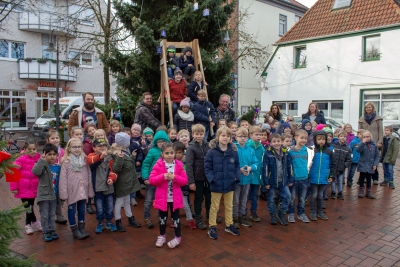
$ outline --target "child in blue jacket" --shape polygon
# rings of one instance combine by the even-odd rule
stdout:
[[[353,182],[353,177],[356,171],[356,170],[360,156],[360,153],[356,151],[361,141],[364,130],[363,129],[359,129],[357,132],[356,137],[351,141],[350,145],[349,145],[352,151],[352,162],[348,170],[348,175],[347,186],[350,187],[352,186]]]
[[[265,187],[268,191],[268,198],[267,203],[271,219],[270,223],[273,225],[277,225],[277,218],[281,224],[287,226],[286,214],[291,197],[291,194],[288,187],[293,185],[292,168],[292,162],[291,157],[282,146],[281,135],[275,133],[270,136],[270,147],[266,150],[263,161],[263,168],[264,170],[262,174]],[[276,214],[276,205],[274,199],[278,189],[281,203],[278,214]]]
[[[192,49],[190,46],[186,46],[188,47],[185,47],[179,59],[179,70],[180,68],[185,76],[185,77],[193,75],[196,70],[196,68],[194,65],[194,59],[192,55]]]
[[[209,134],[210,130],[210,126],[213,128],[216,122],[216,113],[214,107],[212,103],[206,100],[206,94],[205,90],[199,90],[197,94],[199,99],[193,106],[192,111],[194,115],[195,121],[196,124],[200,124],[204,126],[206,130],[204,138],[205,141],[207,141]]]

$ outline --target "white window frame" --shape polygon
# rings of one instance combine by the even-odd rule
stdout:
[[[68,11],[69,15],[78,20],[80,24],[94,27],[94,22],[95,18],[94,11],[90,8],[78,5],[71,5],[70,7],[69,5]]]
[[[299,15],[295,15],[295,22],[298,22],[301,18],[301,16]]]
[[[0,41],[6,41],[8,44],[8,57],[1,57],[0,55],[0,60],[11,61],[17,61],[19,59],[25,58],[26,56],[26,43],[24,42],[15,41],[4,39],[0,39]],[[19,58],[12,58],[12,51],[11,47],[12,43],[16,43],[23,44],[24,46],[24,48],[23,53],[24,53],[23,57]]]
[[[341,118],[333,117],[332,114],[332,103],[342,103],[342,104],[344,108],[344,101],[342,100],[312,100],[312,102],[321,103],[327,103],[328,105],[328,110],[327,115],[324,111],[324,116],[327,117],[329,117],[335,119],[343,120],[343,113]]]
[[[280,110],[281,113],[284,113],[289,116],[299,116],[298,113],[299,115],[298,106],[298,101],[275,101],[272,103],[278,105],[285,104],[286,108],[285,110],[281,109]],[[297,106],[296,114],[289,114],[289,107],[290,104],[296,104]],[[294,111],[292,110],[290,110],[290,111]]]
[[[287,31],[287,27],[288,29],[287,24],[288,26],[287,20],[287,16],[282,14],[279,14],[279,25],[278,32],[279,36],[283,36]],[[280,29],[281,29],[280,25],[281,27],[281,18],[284,18],[284,25],[283,34],[281,34]]]
[[[295,69],[299,69],[306,68],[307,66],[308,61],[307,60],[307,46],[303,45],[305,46],[295,46],[294,49],[294,59],[293,68]],[[300,63],[301,52],[304,47],[306,58],[306,59],[303,65],[298,64]]]
[[[362,95],[361,115],[363,113],[363,109],[364,105],[368,102],[379,102],[379,104],[374,106],[377,112],[378,116],[379,114],[383,119],[384,106],[383,102],[394,102],[398,101],[400,104],[400,99],[385,99],[384,100],[383,95],[389,95],[396,94],[400,93],[399,88],[396,88],[392,89],[387,89],[367,90],[363,90]],[[379,95],[379,98],[373,99],[367,99],[367,101],[364,97],[368,95]],[[398,120],[390,120],[384,119],[384,122],[393,122],[398,123],[400,120],[400,115]]]
[[[78,54],[79,56],[79,67],[82,68],[94,68],[94,53],[91,51],[81,51],[74,49],[70,49],[68,53],[68,59],[71,60],[75,60],[72,58],[70,58],[70,53],[73,52]],[[91,56],[91,66],[86,65],[82,65],[82,54],[90,54]]]
[[[351,7],[353,0],[335,0],[333,6],[332,10],[337,10]],[[346,4],[341,4],[344,2]]]

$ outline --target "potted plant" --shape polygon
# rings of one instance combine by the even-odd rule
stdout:
[[[37,61],[39,63],[47,63],[47,59],[45,58],[38,58]]]

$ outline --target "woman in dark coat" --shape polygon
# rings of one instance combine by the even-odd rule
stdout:
[[[317,103],[313,102],[312,101],[309,105],[307,113],[303,114],[302,116],[302,120],[307,119],[311,121],[311,122],[314,121],[318,124],[326,124],[326,119],[325,121],[324,113],[318,109],[318,107]]]

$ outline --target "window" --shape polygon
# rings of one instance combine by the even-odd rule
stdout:
[[[301,16],[297,15],[295,15],[295,22],[298,22],[301,18]]]
[[[283,15],[279,15],[279,36],[283,36],[286,33],[287,29],[287,17]]]
[[[246,113],[250,110],[250,106],[241,106],[241,114],[245,114]]]
[[[373,103],[378,114],[382,116],[383,120],[398,121],[400,112],[400,90],[380,90],[376,91],[368,91],[364,93],[363,98],[363,103],[361,108],[362,114],[364,105],[368,102],[372,102]]]
[[[94,24],[94,12],[92,9],[85,7],[77,5],[70,5],[68,11],[70,16],[79,20],[81,24],[83,24],[93,26]]]
[[[24,58],[25,43],[14,42],[6,40],[0,40],[0,58],[4,58],[15,59]]]
[[[1,13],[13,11],[22,12],[23,10],[23,1],[19,2],[19,1],[14,2],[16,3],[11,3],[3,1],[1,2],[0,3],[0,9]],[[4,13],[3,15],[5,15]]]
[[[279,108],[282,114],[283,113],[292,116],[298,116],[298,102],[281,102],[277,101],[279,102],[274,102]]]
[[[71,60],[75,61],[81,67],[86,67],[90,68],[93,67],[93,54],[89,52],[82,52],[74,51],[70,51],[69,54],[68,59]]]
[[[0,90],[0,120],[4,122],[3,127],[10,128],[27,127],[26,112],[26,97],[24,91],[20,91]]]
[[[374,35],[376,36],[371,36],[363,37],[363,55],[362,57],[363,61],[367,61],[380,60],[381,55],[380,50],[380,35]]]
[[[343,118],[343,101],[317,101],[313,100],[313,102],[316,102],[318,106],[318,109],[323,112],[325,117],[330,117],[342,120]]]
[[[333,9],[337,9],[346,8],[351,6],[352,0],[335,0],[333,7]]]
[[[295,47],[295,63],[294,67],[297,68],[305,68],[307,64],[307,51],[305,46],[303,47]]]
[[[50,35],[46,34],[42,34],[42,58],[53,59],[53,52],[50,52],[44,50],[47,49],[51,40],[50,39]]]

